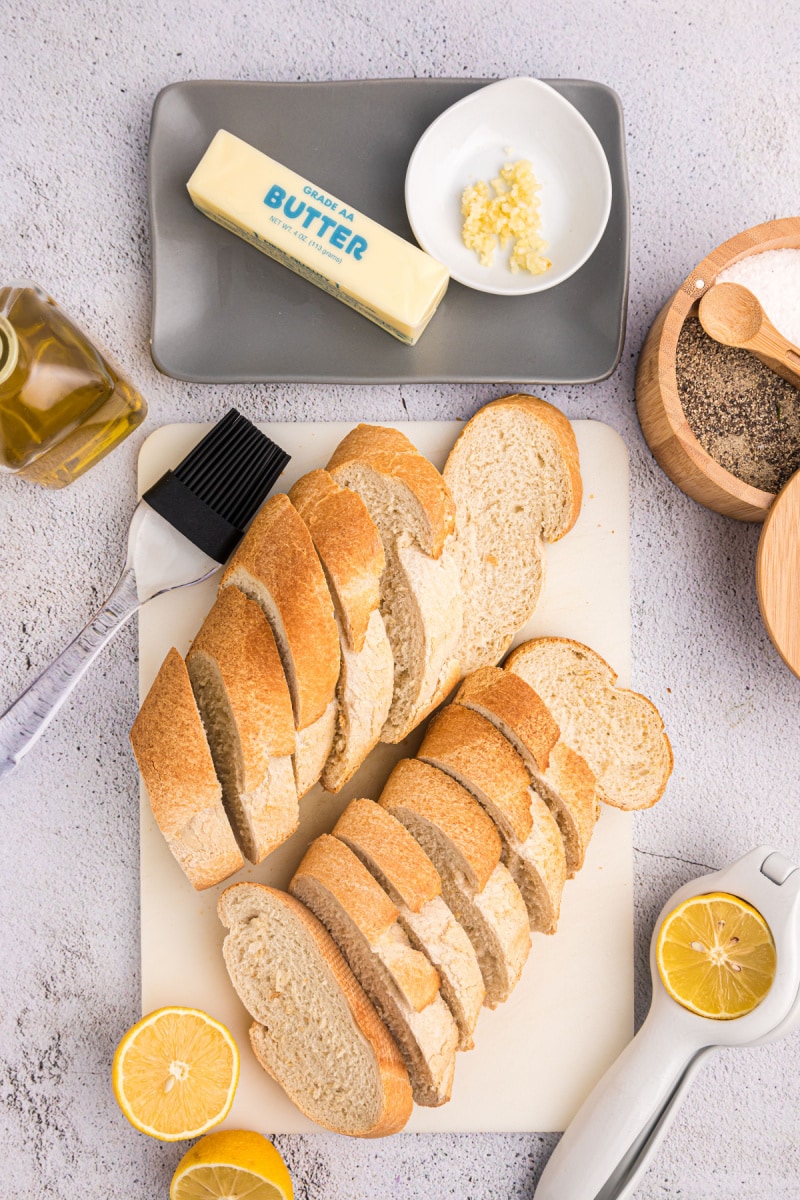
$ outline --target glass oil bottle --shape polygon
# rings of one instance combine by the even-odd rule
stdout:
[[[147,410],[144,399],[49,296],[33,283],[0,288],[0,468],[49,487],[60,488],[72,482],[100,460],[144,420]]]

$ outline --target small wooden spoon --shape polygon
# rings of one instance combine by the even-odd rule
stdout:
[[[800,350],[785,338],[770,322],[756,296],[746,288],[736,283],[720,283],[711,288],[701,299],[698,313],[701,324],[706,333],[716,341],[729,346],[746,349],[757,357],[768,367],[796,387],[800,388]]]
[[[778,495],[767,516],[759,542],[756,565],[756,585],[762,620],[773,643],[786,664],[794,674],[800,677],[800,471],[794,474]]]

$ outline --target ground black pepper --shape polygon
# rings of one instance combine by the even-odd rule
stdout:
[[[721,345],[709,337],[695,318],[685,321],[679,336],[676,355],[678,394],[690,428],[706,451],[721,465],[744,482],[770,492],[777,492],[800,466],[800,391],[778,376],[747,351]]]

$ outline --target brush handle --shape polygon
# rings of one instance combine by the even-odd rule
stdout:
[[[102,607],[64,650],[29,686],[0,717],[0,781],[9,775],[42,734],[95,658],[140,606],[134,569],[127,565],[114,589]]]
[[[680,1031],[663,1011],[652,1011],[637,1035],[603,1077],[573,1119],[545,1167],[533,1200],[622,1200],[631,1196],[676,1114],[687,1089],[708,1049],[680,1036]]]

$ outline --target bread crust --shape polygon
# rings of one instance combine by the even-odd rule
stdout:
[[[392,935],[401,931],[395,928],[398,911],[381,887],[351,849],[335,837],[324,833],[312,843],[291,881],[290,888],[294,896],[297,882],[309,878],[321,885],[334,899],[355,925],[381,960],[410,1004],[420,1013],[437,998],[440,984],[439,975],[424,955],[407,944],[397,942]]]
[[[455,771],[483,792],[506,820],[515,838],[520,842],[525,842],[532,830],[528,773],[523,761],[503,735],[488,721],[477,713],[459,704],[451,704],[440,711],[429,724],[417,756],[433,766]]]
[[[498,667],[486,666],[477,670],[464,679],[455,697],[455,702],[469,705],[473,702],[492,712],[506,722],[530,751],[541,771],[547,771],[550,754],[559,739],[560,731],[551,713],[534,689],[521,678]]]
[[[380,579],[385,566],[385,555],[379,533],[361,498],[356,492],[340,487],[326,469],[318,469],[302,477],[290,490],[289,498],[308,528],[316,550],[327,576],[331,594],[349,645],[356,653],[362,650],[371,614],[378,607],[380,599]]]
[[[519,671],[524,674],[524,663],[533,646],[562,645],[569,647],[579,655],[586,656],[605,677],[602,684],[611,692],[616,692],[640,704],[652,717],[656,731],[662,742],[663,760],[658,776],[653,779],[653,788],[645,795],[639,804],[625,804],[620,798],[609,793],[597,771],[597,796],[602,802],[614,807],[626,809],[645,809],[653,806],[663,795],[674,765],[673,751],[660,714],[657,708],[649,698],[632,690],[616,686],[617,674],[603,658],[589,647],[572,639],[560,637],[533,639],[521,645],[512,652],[504,664],[504,669],[513,672]],[[584,756],[591,770],[592,764],[588,757]]]
[[[280,614],[296,677],[296,694],[292,695],[296,728],[303,729],[321,717],[334,695],[340,664],[339,638],[330,595],[322,568],[306,525],[286,494],[277,494],[269,499],[259,512],[223,574],[220,588],[235,584],[248,594],[247,575],[251,576],[270,593]],[[293,693],[291,674],[287,673]],[[279,647],[282,639],[276,634]]]
[[[453,844],[473,873],[476,891],[481,893],[500,860],[502,847],[501,840],[495,825],[480,805],[463,787],[440,770],[417,759],[403,759],[395,766],[379,798],[379,804],[390,812],[396,807],[408,807],[440,829]]]
[[[177,650],[173,647],[168,653],[143,703],[130,732],[130,740],[148,795],[153,815],[173,854],[195,889],[200,890],[213,886],[245,865],[221,803],[221,791],[185,664]]]
[[[429,541],[421,547],[434,558],[440,557],[446,540],[455,530],[455,505],[449,489],[441,474],[401,431],[390,427],[360,424],[346,436],[334,452],[326,468],[335,477],[338,470],[353,462],[365,463],[377,472],[403,484],[416,499],[424,512],[429,528]]]
[[[197,654],[206,654],[217,663],[230,703],[241,743],[245,775],[245,791],[258,786],[263,778],[269,757],[291,756],[295,748],[295,731],[290,694],[271,627],[259,606],[234,587],[226,587],[219,594],[197,634],[187,657],[188,662]]]
[[[496,724],[503,735],[507,737],[526,763],[535,789],[551,808],[563,835],[567,869],[571,878],[582,865],[597,817],[596,780],[584,759],[561,739],[558,727],[549,710],[534,689],[520,676],[497,667],[487,666],[476,671],[464,681],[455,699]]]
[[[320,881],[352,919],[371,946],[375,946],[396,921],[398,910],[377,882],[348,847],[329,834],[323,834],[314,840],[308,848],[295,873],[292,882],[307,876]]]
[[[313,941],[344,996],[358,1030],[370,1045],[376,1057],[383,1088],[383,1105],[377,1121],[371,1127],[352,1135],[371,1138],[385,1136],[398,1132],[405,1126],[412,1112],[412,1094],[407,1071],[397,1046],[324,926],[298,901],[289,895],[260,884],[248,883],[234,886],[262,889],[293,913]],[[255,1021],[249,1034],[254,1054],[264,1070],[274,1078],[273,1072],[259,1051],[257,1034],[253,1031],[263,1028]],[[224,915],[226,892],[219,901],[220,920],[227,926]],[[297,1097],[291,1096],[293,1103],[310,1118],[314,1120]],[[347,1132],[330,1125],[325,1125],[337,1133]]]
[[[384,807],[368,799],[355,799],[345,809],[333,829],[333,835],[346,843],[351,840],[364,849],[409,909],[417,914],[429,902],[441,894],[441,881],[437,871],[424,851],[400,822]]]

